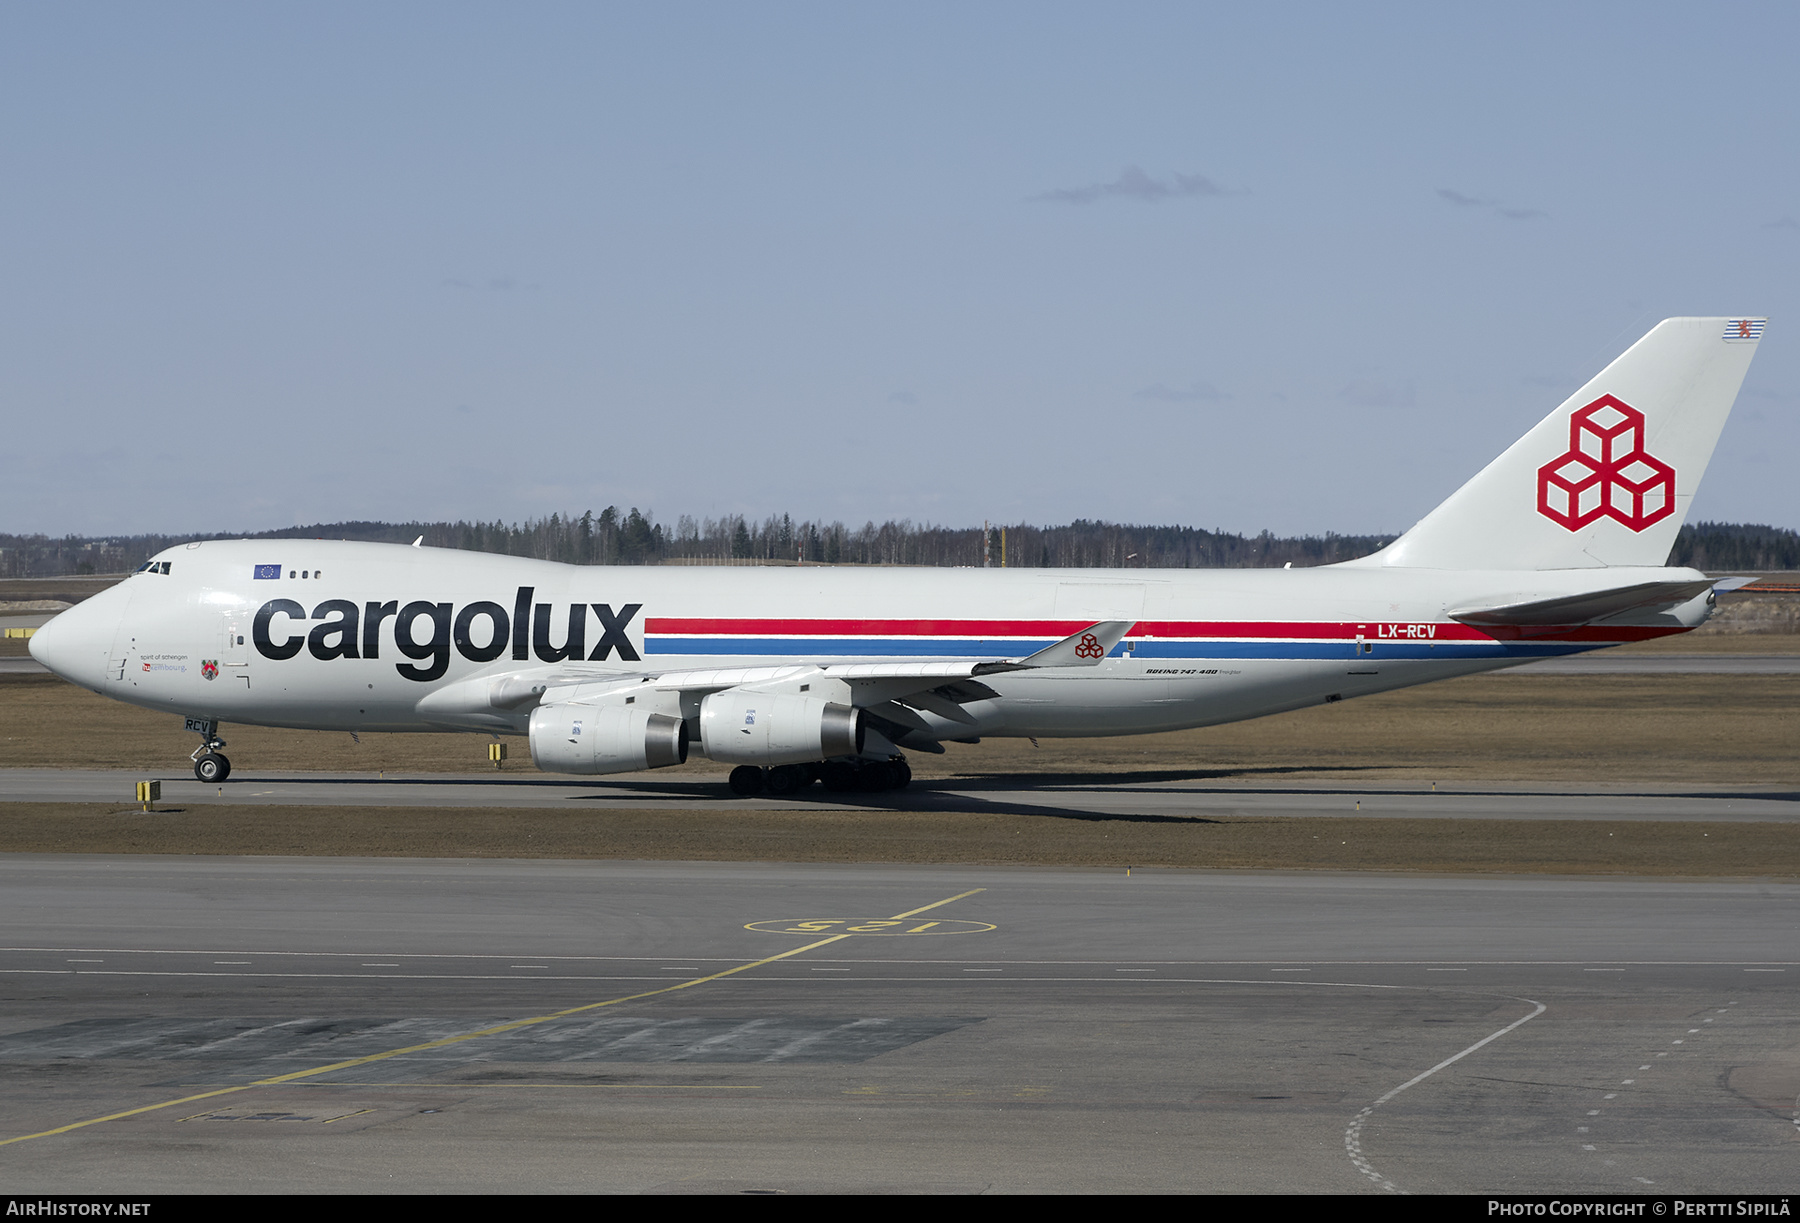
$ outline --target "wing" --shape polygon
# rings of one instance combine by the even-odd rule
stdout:
[[[921,713],[931,713],[952,724],[972,727],[976,721],[961,706],[998,695],[980,679],[1009,672],[1054,668],[1098,667],[1133,627],[1133,621],[1100,621],[1026,657],[1002,660],[920,661],[901,659],[865,662],[671,669],[651,672],[561,664],[491,673],[448,685],[422,698],[415,708],[429,723],[463,729],[521,731],[539,704],[603,704],[635,700],[639,692],[662,708],[679,707],[683,716],[691,716],[704,696],[729,689],[775,694],[809,691],[868,712],[888,738],[925,750],[939,750],[936,733]]]

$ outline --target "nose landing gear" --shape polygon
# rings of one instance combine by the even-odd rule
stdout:
[[[196,778],[203,783],[221,783],[230,776],[231,766],[229,759],[216,750],[227,746],[226,741],[217,736],[218,722],[213,720],[188,719],[186,728],[202,735],[202,745],[191,754]]]

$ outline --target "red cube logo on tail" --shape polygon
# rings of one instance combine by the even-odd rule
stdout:
[[[1572,532],[1587,526],[1604,516],[1612,518],[1638,533],[1674,512],[1674,468],[1651,456],[1644,448],[1644,414],[1608,394],[1574,412],[1571,418],[1569,450],[1538,469],[1538,511]]]

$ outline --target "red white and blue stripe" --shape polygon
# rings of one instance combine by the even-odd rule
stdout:
[[[1337,659],[1359,657],[1438,659],[1544,656],[1569,653],[1679,631],[1659,628],[1569,628],[1526,639],[1504,629],[1485,630],[1457,623],[1142,621],[1108,656],[1144,660],[1269,658],[1274,659]],[[712,617],[648,617],[645,622],[646,656],[758,657],[814,662],[876,658],[997,659],[1027,656],[1089,626],[1087,621],[1035,620],[722,618]]]

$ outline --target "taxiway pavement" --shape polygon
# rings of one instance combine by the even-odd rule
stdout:
[[[1182,816],[1261,815],[1425,818],[1800,822],[1800,790],[1784,785],[1557,785],[1480,782],[1374,782],[1362,787],[1340,781],[1143,780],[1131,774],[1084,774],[1078,781],[1052,775],[1022,783],[1021,778],[916,780],[903,792],[833,794],[816,785],[793,797],[741,799],[729,793],[724,773],[594,779],[500,774],[387,776],[285,772],[240,772],[222,785],[204,785],[183,768],[163,771],[0,769],[0,801],[132,803],[137,780],[162,780],[162,805],[274,805],[543,808],[595,811],[611,808],[744,811],[792,809],[886,810]]]
[[[1789,884],[655,863],[257,859],[0,856],[0,1169],[13,1193],[420,1191],[1537,1192],[1789,1192],[1800,1076],[1800,887]]]

